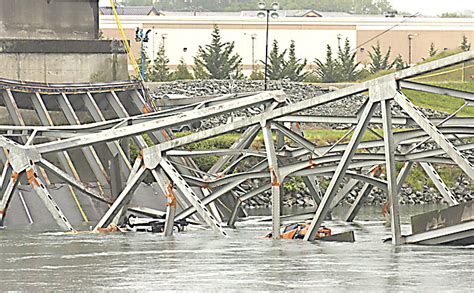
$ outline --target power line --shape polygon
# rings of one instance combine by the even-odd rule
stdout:
[[[407,17],[402,21],[398,23],[386,30],[380,33],[373,37],[361,44],[354,48],[352,51],[353,52],[357,50],[361,47],[385,34],[404,23],[420,14],[419,12],[416,13]]]

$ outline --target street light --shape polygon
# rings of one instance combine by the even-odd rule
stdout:
[[[418,36],[418,34],[416,33],[414,34],[408,34],[409,48],[409,62],[408,62],[410,66],[412,63],[412,41],[414,37]]]
[[[137,42],[141,42],[141,61],[142,65],[141,72],[141,78],[143,82],[145,79],[145,56],[144,43],[149,41],[149,37],[148,36],[151,31],[151,29],[150,29],[145,32],[144,31],[144,30],[138,27],[136,28],[135,37],[135,41]]]
[[[257,15],[258,17],[262,18],[266,17],[266,41],[265,62],[265,74],[264,89],[267,90],[268,84],[268,51],[269,47],[268,43],[269,37],[269,23],[270,17],[274,19],[278,17],[279,15],[277,11],[279,8],[279,4],[275,2],[271,4],[271,7],[267,8],[265,3],[261,1],[258,5],[259,10],[260,10]]]
[[[343,36],[342,34],[338,34],[337,36],[338,42],[338,49],[340,49],[341,43],[340,45],[341,41],[341,40]]]
[[[161,35],[162,39],[162,45],[164,49],[165,47],[166,38],[168,37],[168,34],[164,33],[166,34],[163,34]]]
[[[252,43],[252,72],[255,72],[255,49],[254,51],[255,47],[255,39],[257,38],[257,34],[253,34],[251,35]]]

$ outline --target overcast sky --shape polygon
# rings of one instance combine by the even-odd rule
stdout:
[[[394,8],[399,11],[414,13],[419,12],[424,15],[438,15],[444,12],[456,12],[466,10],[474,10],[474,0],[389,0]],[[100,6],[106,6],[110,4],[109,0],[100,0]]]
[[[466,10],[474,10],[474,0],[389,0],[392,5],[396,10],[401,11],[413,13],[419,12],[424,15],[438,15],[444,12],[456,12]]]

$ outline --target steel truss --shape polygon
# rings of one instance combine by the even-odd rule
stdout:
[[[191,217],[206,224],[219,235],[228,237],[221,223],[226,220],[229,227],[234,227],[238,218],[245,214],[241,203],[271,191],[272,205],[272,235],[276,239],[280,238],[281,198],[284,181],[300,175],[318,206],[304,240],[314,240],[317,230],[330,211],[361,181],[363,187],[344,219],[352,222],[372,188],[381,188],[389,199],[393,244],[402,244],[398,203],[398,193],[414,162],[421,165],[450,206],[459,203],[435,170],[435,164],[457,165],[469,178],[474,179],[474,167],[464,153],[474,148],[474,117],[456,117],[457,112],[445,119],[429,119],[401,92],[403,88],[447,95],[464,100],[468,104],[474,102],[474,94],[412,82],[410,78],[474,59],[474,52],[470,51],[407,69],[383,77],[291,104],[287,103],[284,91],[274,91],[191,99],[192,103],[168,108],[165,101],[152,102],[140,84],[132,82],[96,85],[47,85],[0,81],[0,95],[9,114],[10,124],[0,126],[0,144],[5,150],[1,157],[2,163],[0,217],[2,224],[10,204],[20,185],[37,194],[58,226],[64,230],[76,230],[81,225],[73,225],[49,189],[54,184],[65,184],[87,223],[86,199],[93,201],[89,206],[100,206],[103,212],[99,212],[94,222],[96,231],[121,223],[128,210],[143,215],[166,216],[165,235],[172,235],[174,221]],[[305,138],[301,125],[305,123],[353,124],[352,129],[344,138],[329,146],[318,145]],[[361,109],[354,109],[354,116],[307,116],[305,110],[367,92],[368,97]],[[230,115],[235,118],[230,122],[175,138],[171,129],[222,115]],[[187,150],[190,144],[236,131],[241,135],[229,149]],[[153,181],[156,194],[165,198],[165,205],[152,205],[160,199],[154,196],[146,198],[147,204],[139,200],[144,194],[138,191],[146,180]],[[208,170],[201,170],[193,160],[203,156],[219,156],[217,162]],[[323,193],[318,185],[320,176],[328,176],[332,179]],[[139,151],[134,163],[130,164],[130,139]],[[393,106],[402,107],[406,117],[392,117]],[[254,148],[252,144],[261,131],[264,149]],[[377,135],[377,139],[366,141],[363,137],[368,130]],[[25,123],[27,115],[35,116],[37,123]],[[382,125],[383,135],[372,130],[373,125]],[[428,143],[438,145],[428,150],[419,147]],[[378,178],[382,170],[385,165],[386,181]],[[397,175],[396,162],[405,163]],[[261,178],[261,185],[254,185],[251,180]],[[261,111],[242,112],[258,107]],[[393,131],[395,125],[405,131]],[[155,105],[164,106],[162,111]]]

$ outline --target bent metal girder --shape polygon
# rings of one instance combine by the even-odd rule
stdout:
[[[0,125],[0,144],[6,150],[2,158],[4,165],[1,183],[2,196],[0,217],[4,218],[8,206],[19,184],[26,184],[25,177],[61,228],[70,230],[75,229],[48,191],[48,177],[58,178],[79,193],[109,205],[94,225],[96,230],[120,223],[128,209],[144,214],[166,214],[165,235],[171,235],[173,221],[190,217],[204,222],[219,235],[227,236],[221,223],[226,219],[229,226],[233,228],[243,202],[266,192],[272,192],[272,236],[279,239],[282,184],[291,177],[301,176],[318,205],[305,240],[313,240],[319,227],[326,216],[359,181],[364,183],[362,191],[344,219],[352,221],[373,187],[381,188],[389,197],[393,244],[401,244],[400,224],[397,195],[414,162],[420,164],[450,205],[459,203],[435,170],[435,164],[449,164],[457,166],[474,181],[474,166],[465,153],[474,149],[474,117],[456,117],[458,111],[443,119],[428,119],[400,90],[404,88],[447,95],[464,100],[466,106],[473,105],[474,93],[446,89],[410,81],[414,77],[474,59],[474,52],[470,51],[407,69],[379,78],[291,104],[287,104],[284,92],[276,91],[194,99],[197,103],[163,110],[156,109],[153,105],[166,105],[166,101],[152,102],[139,84],[123,84],[62,87],[58,86],[30,85],[24,88],[13,82],[0,84],[4,105],[8,110],[14,125]],[[352,124],[352,128],[344,138],[329,146],[320,146],[305,138],[302,127],[303,123],[329,123]],[[360,109],[354,109],[354,115],[337,117],[311,116],[304,114],[306,110],[366,92],[368,96]],[[145,206],[132,206],[138,190],[148,173],[156,183],[156,189],[168,199],[165,211],[157,211]],[[227,149],[188,151],[185,146],[227,133],[241,130],[239,139]],[[227,123],[175,138],[171,129],[225,114],[237,117]],[[78,155],[78,149],[91,170],[89,182],[81,178],[81,172],[75,169],[70,154]],[[119,158],[122,183],[105,166],[107,162],[101,159],[103,153],[108,151],[109,157]],[[201,156],[216,156],[220,159],[208,170],[201,170],[192,159]],[[21,114],[22,107],[36,111],[41,125],[27,125]],[[132,139],[139,150],[136,160],[131,165],[127,152],[127,139]],[[53,111],[63,112],[66,122],[62,125],[54,125]],[[332,179],[323,193],[319,186],[319,176],[328,176]],[[263,136],[263,148],[255,149],[252,145],[260,131]],[[401,107],[406,117],[392,117],[393,106]],[[17,101],[25,94],[33,103],[19,107]],[[378,138],[371,140],[362,139],[366,131],[372,132]],[[382,125],[383,136],[371,129],[377,123]],[[381,172],[380,165],[385,165],[386,180],[377,178]],[[398,161],[405,164],[397,175],[395,165]],[[261,185],[255,187],[251,181],[261,177]],[[104,186],[109,186],[117,192],[106,194]],[[255,107],[264,108],[260,111],[242,112]],[[93,118],[86,121],[80,117],[85,113]],[[90,181],[96,182],[100,188],[90,188]],[[242,184],[251,185],[251,190],[241,189]],[[430,143],[430,150],[419,147]],[[405,130],[393,131],[394,125]],[[51,155],[55,155],[59,158],[52,162]],[[145,133],[152,142],[144,139]]]

